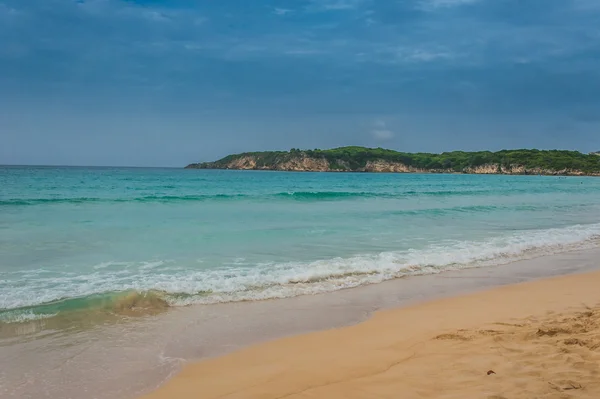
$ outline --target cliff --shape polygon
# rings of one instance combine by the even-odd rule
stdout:
[[[506,150],[495,152],[484,151],[478,152],[466,152],[458,151],[439,154],[421,153],[406,153],[378,148],[374,149],[361,147],[344,147],[328,150],[302,150],[259,152],[254,152],[230,155],[217,161],[191,164],[186,167],[192,169],[276,170],[281,171],[358,172],[419,173],[465,173],[469,174],[548,175],[570,175],[574,176],[589,175],[600,176],[600,157],[590,154],[584,154],[576,151]]]

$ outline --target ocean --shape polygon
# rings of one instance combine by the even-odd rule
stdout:
[[[245,346],[284,336],[353,324],[366,319],[375,310],[407,305],[414,302],[538,278],[596,269],[600,248],[600,178],[476,175],[318,173],[123,168],[45,167],[0,167],[0,398],[132,399],[157,387],[180,369],[184,362],[224,354]]]
[[[263,300],[328,292],[402,277],[475,267],[493,267],[518,260],[597,246],[600,235],[600,179],[584,177],[408,174],[315,173],[90,167],[0,167],[0,329],[13,332],[9,325],[44,319],[60,320],[52,327],[66,328],[91,314],[103,320],[161,312],[169,308],[197,304]]]

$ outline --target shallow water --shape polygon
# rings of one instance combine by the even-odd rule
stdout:
[[[160,313],[170,306],[279,298],[333,291],[413,275],[480,266],[495,266],[516,260],[595,246],[600,233],[600,179],[579,177],[384,174],[304,173],[108,168],[1,167],[0,180],[0,335],[10,336],[32,320],[47,319],[51,330],[117,321],[143,315]]]

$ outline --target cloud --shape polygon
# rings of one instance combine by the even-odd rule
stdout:
[[[323,51],[316,49],[289,49],[291,50],[286,50],[285,49],[284,54],[288,55],[297,56],[306,56],[318,54],[323,54]]]
[[[151,21],[158,22],[167,22],[171,20],[171,18],[165,14],[161,12],[153,10],[152,10],[142,13],[143,17]]]
[[[455,7],[477,3],[482,0],[423,0],[418,3],[417,8],[422,10],[429,11],[433,11],[437,9]]]
[[[275,8],[273,11],[274,14],[281,16],[283,16],[294,12],[294,10],[281,8]]]
[[[203,15],[199,14],[197,10],[171,7],[166,6],[144,5],[134,2],[125,2],[113,0],[91,0],[83,1],[81,0],[76,2],[67,2],[55,1],[56,14],[73,18],[73,21],[81,21],[88,17],[108,24],[119,25],[124,22],[132,23],[136,22],[153,23],[175,22],[186,25],[201,25],[208,19]],[[48,11],[40,7],[33,6],[31,10],[40,14],[46,14]],[[52,4],[53,0],[48,0],[48,3]]]
[[[438,64],[461,60],[465,54],[455,52],[451,49],[447,49],[440,46],[422,47],[415,44],[408,44],[399,46],[395,45],[384,46],[380,46],[371,51],[370,57],[366,57],[369,52],[356,53],[361,55],[361,61],[367,61],[380,64],[387,65],[407,66],[418,63],[434,63]]]
[[[381,120],[375,120],[373,123],[373,128],[370,132],[372,137],[379,141],[387,141],[393,139],[395,136],[394,132],[388,129],[385,121]]]
[[[372,136],[376,139],[382,141],[386,141],[391,139],[395,136],[393,132],[389,130],[384,129],[382,130],[377,130],[377,129],[371,131]]]
[[[309,10],[316,11],[336,11],[353,10],[359,8],[366,0],[313,0],[310,6],[309,5]]]
[[[419,49],[415,49],[405,58],[412,61],[423,62],[428,62],[440,59],[447,59],[454,58],[454,56],[448,52],[438,51],[430,51]]]
[[[5,22],[10,22],[10,20],[14,19],[20,15],[21,13],[15,8],[10,7],[2,3],[0,3],[0,20],[5,20]]]
[[[6,5],[7,4],[0,3],[0,14],[16,15],[18,13],[17,10]]]

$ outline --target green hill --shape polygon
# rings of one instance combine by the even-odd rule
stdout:
[[[592,154],[584,154],[576,151],[554,150],[532,150],[524,149],[514,150],[467,152],[460,151],[446,152],[440,154],[426,153],[406,153],[380,148],[343,147],[327,150],[303,150],[252,152],[230,155],[216,161],[188,165],[187,168],[208,169],[278,170],[285,171],[336,171],[359,172],[416,172],[455,173],[510,174],[582,175],[600,175],[600,157]]]

